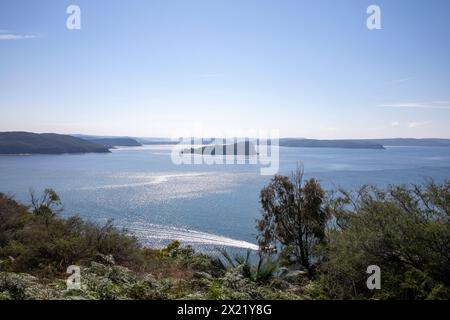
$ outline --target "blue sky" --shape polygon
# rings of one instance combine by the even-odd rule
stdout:
[[[196,123],[205,130],[248,129],[279,129],[281,136],[321,138],[443,137],[450,138],[450,1],[383,1],[347,0],[343,1],[259,0],[207,0],[53,1],[2,0],[0,4],[0,131],[19,130],[41,132],[78,133],[106,135],[169,136],[181,129],[191,130]],[[366,26],[366,9],[372,3],[381,7],[382,30],[368,30]],[[69,31],[66,27],[66,9],[72,3],[81,7],[81,30]]]

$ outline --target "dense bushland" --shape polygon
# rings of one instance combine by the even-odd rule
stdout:
[[[7,196],[0,194],[0,259],[2,259],[2,269],[17,272],[42,273],[44,275],[52,275],[64,272],[69,265],[80,264],[94,260],[98,254],[113,255],[117,262],[126,266],[135,266],[141,263],[140,247],[136,239],[113,227],[112,222],[108,222],[103,227],[84,221],[78,217],[73,217],[66,219],[59,219],[56,214],[62,210],[59,198],[53,190],[47,189],[39,199],[32,194],[32,206],[28,207],[19,204]]]
[[[256,226],[260,232],[259,241],[262,250],[279,252],[280,261],[291,268],[308,270],[309,277],[314,280],[324,297],[335,299],[363,299],[367,298],[386,299],[450,299],[450,182],[439,185],[431,181],[426,182],[424,186],[390,186],[383,190],[368,185],[353,193],[342,190],[333,191],[326,196],[319,183],[314,178],[304,182],[302,170],[297,170],[291,177],[275,176],[266,188],[261,191],[261,201],[264,213]],[[381,289],[369,290],[366,283],[368,277],[367,268],[372,265],[377,265],[381,270]]]
[[[372,297],[382,299],[450,299],[450,182],[440,185],[428,181],[425,187],[417,186],[392,186],[384,190],[366,186],[356,193],[341,192],[340,196],[332,202],[331,211],[336,221],[328,231],[328,239],[324,254],[326,260],[319,269],[324,289],[332,298],[367,298]],[[381,269],[382,279],[381,289],[368,292],[362,271],[369,265],[378,265]]]

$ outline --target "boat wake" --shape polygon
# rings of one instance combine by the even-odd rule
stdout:
[[[184,244],[188,244],[196,246],[200,245],[241,248],[242,249],[258,250],[258,246],[255,244],[218,235],[181,228],[151,224],[145,226],[139,225],[128,226],[128,229],[138,238],[145,243],[150,243],[154,245],[166,243],[175,240],[177,240]]]

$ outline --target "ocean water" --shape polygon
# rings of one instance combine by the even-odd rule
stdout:
[[[126,228],[129,232],[135,234],[145,245],[162,246],[175,238],[202,250],[208,250],[217,246],[256,249],[256,238],[255,220],[260,216],[259,191],[270,180],[270,176],[260,176],[260,166],[252,165],[174,165],[170,159],[171,146],[143,146],[145,147],[115,149],[111,154],[0,156],[0,192],[12,195],[21,202],[29,203],[31,189],[38,193],[49,187],[55,189],[61,197],[65,209],[63,215],[68,216],[77,215],[101,224],[113,218],[115,225]],[[299,164],[303,165],[306,177],[316,177],[327,190],[337,186],[351,189],[366,184],[385,186],[389,184],[423,183],[428,177],[440,182],[450,178],[450,148],[418,147],[387,147],[387,150],[366,150],[307,148],[280,148],[280,174],[287,174]]]

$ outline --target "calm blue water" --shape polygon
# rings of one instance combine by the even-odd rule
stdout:
[[[101,223],[112,218],[117,226],[125,227],[136,235],[146,244],[164,245],[171,239],[179,239],[200,248],[217,245],[223,245],[244,248],[255,248],[255,220],[259,215],[259,191],[271,178],[259,175],[259,167],[252,165],[187,165],[179,166],[172,164],[169,146],[145,146],[147,147],[118,149],[109,154],[12,156],[0,156],[0,192],[12,194],[20,201],[29,203],[29,189],[34,189],[37,193],[48,187],[55,189],[61,196],[65,209],[64,216],[76,215]],[[439,182],[450,178],[450,148],[414,147],[389,147],[385,150],[361,150],[298,148],[280,148],[280,173],[287,174],[296,167],[299,162],[303,163],[306,177],[317,177],[326,189],[335,186],[354,188],[369,183],[381,186],[397,183],[423,183],[425,178],[432,178]]]

